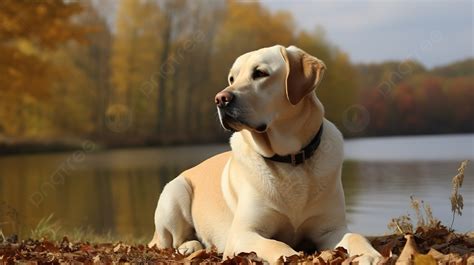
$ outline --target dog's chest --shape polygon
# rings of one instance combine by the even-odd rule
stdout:
[[[317,175],[319,172],[302,167],[288,167],[281,170],[272,181],[271,185],[268,186],[272,191],[273,199],[271,202],[276,210],[285,216],[291,224],[295,230],[309,217],[313,215],[319,199],[320,197],[324,197],[324,193],[327,188],[329,179],[324,176]]]

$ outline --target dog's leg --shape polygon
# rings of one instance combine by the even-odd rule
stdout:
[[[343,237],[341,241],[335,246],[338,247],[340,246],[345,248],[350,256],[358,255],[361,256],[353,261],[358,261],[360,265],[371,264],[377,264],[382,257],[380,253],[371,246],[370,242],[366,238],[359,234],[351,233],[346,233]]]
[[[181,254],[186,255],[192,254],[195,251],[203,249],[203,246],[199,241],[195,240],[191,240],[185,242],[178,247],[178,250]]]
[[[185,245],[184,242],[195,239],[194,231],[191,214],[192,191],[191,187],[183,176],[178,176],[164,187],[159,199],[155,213],[155,233],[153,238],[149,245],[151,247],[155,245],[159,248],[177,248],[183,245],[183,249],[186,248],[186,253],[194,250],[194,248],[199,249],[193,240],[191,243]]]
[[[358,261],[360,265],[377,264],[382,256],[375,250],[367,239],[360,234],[350,233],[346,226],[343,226],[339,228],[327,233],[322,237],[315,239],[315,243],[316,242],[320,250],[331,249],[339,247],[345,248],[348,252],[349,256],[359,255],[360,256],[353,261]]]
[[[242,252],[254,252],[260,257],[272,264],[276,262],[282,256],[290,256],[299,254],[288,245],[282,242],[268,238],[272,231],[277,231],[279,226],[279,222],[271,222],[279,219],[274,216],[279,213],[269,209],[263,210],[266,208],[251,203],[259,200],[259,198],[241,197],[239,203],[229,232],[223,257],[226,258]]]
[[[276,263],[279,258],[283,256],[288,256],[297,255],[298,253],[285,243],[275,240],[266,238],[255,232],[247,231],[237,231],[231,233],[235,236],[230,236],[229,238],[223,255],[224,259],[243,252],[255,252],[258,256],[272,264]]]

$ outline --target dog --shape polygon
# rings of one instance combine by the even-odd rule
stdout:
[[[343,138],[336,126],[324,118],[324,109],[315,92],[316,87],[321,83],[326,67],[324,62],[294,46],[286,47],[278,45],[246,53],[237,58],[228,75],[228,86],[216,95],[215,100],[220,122],[223,128],[234,132],[230,139],[231,151],[219,154],[184,172],[165,186],[158,201],[154,217],[155,233],[149,245],[164,248],[175,247],[185,255],[203,248],[215,247],[226,258],[242,252],[254,252],[269,263],[277,263],[284,257],[299,254],[295,249],[304,242],[308,242],[319,250],[330,249],[340,246],[346,248],[350,256],[359,255],[358,262],[365,264],[376,264],[381,256],[362,235],[348,232],[345,215],[345,203],[341,177],[341,169],[343,161]]]

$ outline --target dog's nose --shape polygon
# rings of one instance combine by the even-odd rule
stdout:
[[[222,108],[226,106],[231,102],[234,97],[235,96],[231,93],[226,91],[222,91],[215,95],[215,101],[216,105],[220,108]]]

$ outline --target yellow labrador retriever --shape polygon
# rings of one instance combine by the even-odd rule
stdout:
[[[350,255],[361,255],[359,262],[367,264],[378,262],[380,255],[362,235],[349,233],[346,222],[344,194],[341,182],[341,168],[343,160],[343,137],[336,127],[324,117],[324,108],[314,92],[323,77],[326,66],[322,61],[293,46],[287,48],[279,45],[247,53],[237,58],[231,69],[228,77],[229,85],[216,95],[215,99],[221,124],[226,129],[235,131],[230,140],[232,151],[217,155],[186,171],[166,185],[160,196],[155,213],[155,234],[149,245],[156,245],[160,248],[174,247],[187,254],[204,247],[214,247],[226,257],[243,252],[253,251],[270,263],[275,263],[282,256],[290,256],[298,253],[294,249],[302,242],[311,242],[320,250],[341,246],[347,249]]]

